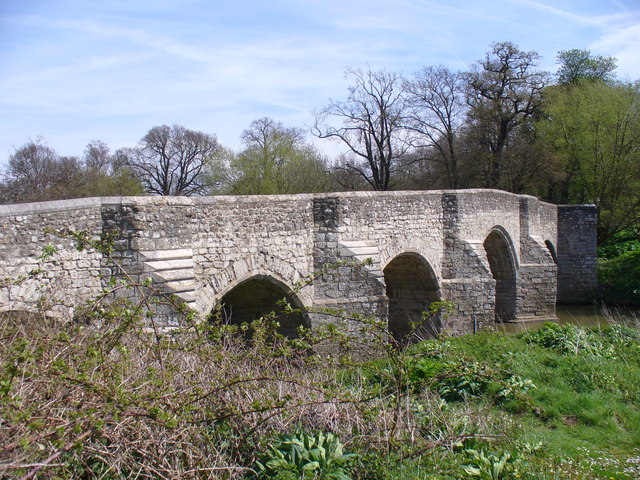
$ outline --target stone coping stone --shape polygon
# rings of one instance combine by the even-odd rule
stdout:
[[[504,191],[492,189],[462,189],[458,190],[388,191],[381,192],[373,191],[339,192],[308,194],[221,196],[188,197],[160,196],[95,197],[17,204],[0,205],[0,216],[6,216],[25,215],[48,212],[98,208],[109,206],[180,206],[213,205],[221,203],[231,203],[289,201],[310,201],[316,199],[332,198],[347,199],[370,198],[392,198],[422,196],[436,198],[443,195],[452,195],[463,197],[470,195],[474,196],[480,194],[517,198],[537,199],[532,196],[515,194]]]

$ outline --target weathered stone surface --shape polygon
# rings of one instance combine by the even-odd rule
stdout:
[[[596,251],[597,239],[595,232],[597,219],[593,211],[595,207],[591,205],[559,205],[558,210],[558,232],[557,251],[558,273],[558,300],[563,303],[583,303],[592,299],[597,286],[597,279],[594,274],[597,264],[597,255]]]
[[[49,313],[67,316],[83,301],[99,293],[109,276],[119,274],[105,257],[93,251],[77,252],[72,241],[46,233],[52,229],[84,230],[95,236],[116,230],[114,257],[132,278],[142,281],[147,278],[166,292],[175,293],[205,318],[221,299],[251,300],[244,286],[240,295],[236,289],[248,282],[261,293],[263,305],[272,304],[269,295],[283,294],[297,305],[312,309],[305,322],[315,325],[334,320],[333,316],[312,311],[324,307],[386,317],[400,330],[420,317],[421,311],[438,297],[456,302],[458,310],[446,320],[440,318],[434,330],[464,333],[493,324],[497,315],[505,320],[554,317],[556,299],[567,302],[585,301],[595,289],[595,208],[591,206],[557,206],[544,203],[533,197],[492,190],[416,192],[357,192],[328,194],[186,198],[176,197],[114,197],[0,206],[0,310],[32,310],[49,301]],[[41,258],[42,249],[51,242],[57,252],[49,258]],[[28,277],[36,268],[43,271],[39,279]],[[308,285],[299,283],[315,274],[315,280]],[[174,321],[165,311],[164,317],[169,325]]]

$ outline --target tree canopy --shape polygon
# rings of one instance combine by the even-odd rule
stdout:
[[[617,61],[615,57],[593,56],[589,50],[585,49],[572,49],[570,50],[564,50],[559,52],[557,58],[560,65],[557,74],[558,83],[565,85],[575,84],[581,81],[596,81],[611,82],[615,76],[614,72],[617,67]]]
[[[141,140],[137,148],[130,151],[127,156],[126,163],[148,192],[159,195],[180,195],[189,196],[207,193],[210,186],[207,182],[206,169],[207,162],[216,154],[220,147],[215,136],[187,129],[180,125],[167,126],[163,125],[152,128]]]
[[[505,163],[505,153],[515,137],[526,129],[528,120],[540,112],[542,104],[542,92],[548,81],[546,73],[536,69],[540,56],[535,52],[524,52],[511,42],[493,43],[491,51],[486,54],[485,59],[474,64],[470,72],[466,73],[469,127],[474,132],[473,136],[482,148],[477,153],[477,160],[483,164],[483,188],[504,188],[503,175],[507,167]]]
[[[517,193],[528,193],[554,203],[595,203],[599,213],[599,234],[601,242],[623,229],[640,230],[640,120],[639,84],[617,81],[615,57],[595,55],[585,48],[559,51],[557,73],[553,75],[539,69],[540,56],[534,51],[524,51],[511,42],[493,42],[483,58],[464,71],[453,71],[441,66],[425,66],[408,79],[393,71],[348,69],[344,77],[350,83],[344,99],[332,100],[316,112],[311,132],[318,139],[335,140],[344,151],[331,160],[306,139],[306,131],[267,117],[256,119],[241,133],[242,146],[238,152],[221,147],[215,136],[178,125],[152,127],[134,148],[121,148],[112,153],[108,145],[98,140],[88,143],[82,157],[58,155],[42,138],[27,143],[10,154],[7,168],[1,173],[0,198],[2,202],[36,201],[91,195],[147,194],[170,195],[237,194],[269,194],[371,189],[497,188]]]
[[[555,185],[555,197],[550,199],[559,203],[593,203],[598,207],[599,221],[598,231],[600,241],[604,241],[619,230],[640,226],[640,89],[638,84],[626,84],[608,85],[603,82],[584,81],[568,86],[555,86],[547,90],[545,109],[548,116],[537,125],[548,146],[548,151],[554,161],[553,166],[558,175]]]
[[[122,195],[139,195],[142,191],[140,183],[133,177],[128,169],[116,166],[107,146],[101,142],[91,142],[87,147],[84,158],[61,156],[42,139],[38,138],[19,147],[9,156],[8,167],[3,173],[0,185],[0,202],[5,203],[19,203],[93,196]]]
[[[226,191],[233,194],[312,193],[330,190],[333,183],[326,160],[314,147],[305,141],[305,133],[303,129],[286,127],[281,123],[267,117],[264,117],[253,121],[249,127],[243,131],[241,136],[244,146],[243,150],[229,158],[226,175],[221,182],[226,184]]]
[[[460,72],[453,72],[443,66],[437,67],[426,67],[414,75],[414,77],[406,82],[406,89],[408,97],[408,112],[406,122],[406,127],[411,133],[411,143],[418,150],[418,155],[440,166],[445,171],[447,188],[459,188],[460,182],[459,165],[460,161],[457,145],[464,123],[466,113],[464,79]]]
[[[399,74],[382,71],[372,71],[348,70],[346,76],[353,81],[346,100],[332,101],[316,114],[316,119],[312,132],[320,138],[336,139],[348,148],[347,161],[341,166],[347,171],[356,173],[366,180],[374,190],[388,190],[391,177],[396,166],[408,149],[405,126],[406,106],[405,85]]]

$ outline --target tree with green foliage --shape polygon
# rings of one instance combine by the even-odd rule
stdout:
[[[616,57],[593,56],[588,49],[573,49],[560,51],[557,57],[560,66],[556,75],[560,84],[566,85],[575,84],[583,80],[610,82],[614,79],[614,71],[617,67],[617,61]]]
[[[618,231],[637,226],[640,222],[640,84],[608,84],[602,81],[581,81],[570,85],[557,85],[546,89],[545,118],[536,126],[549,147],[555,171],[559,173],[550,200],[559,203],[595,203],[598,211],[598,236],[600,244]]]
[[[332,178],[328,170],[327,161],[314,147],[305,141],[304,130],[297,128],[290,128],[270,118],[265,117],[253,121],[241,136],[245,148],[237,154],[231,156],[228,162],[227,174],[217,180],[223,189],[232,194],[276,194],[321,192],[330,191],[334,186]]]

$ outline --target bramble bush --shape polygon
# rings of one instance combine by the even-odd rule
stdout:
[[[294,428],[325,433],[323,439],[306,436],[344,461],[340,439],[357,440],[356,445],[387,449],[405,442],[416,430],[423,433],[406,444],[411,448],[425,449],[456,442],[453,430],[435,437],[415,426],[420,419],[413,406],[406,406],[403,368],[391,383],[400,386],[393,395],[382,394],[366,385],[344,384],[340,379],[344,359],[357,368],[349,356],[313,355],[309,352],[326,342],[338,342],[343,352],[353,347],[345,339],[357,342],[363,337],[368,354],[402,366],[405,354],[390,342],[385,323],[357,315],[330,312],[345,321],[311,332],[303,332],[292,342],[277,333],[278,319],[271,314],[244,325],[194,322],[194,313],[176,303],[175,308],[183,313],[182,327],[163,332],[152,317],[154,301],[170,303],[176,300],[154,290],[150,282],[136,282],[114,263],[120,277],[111,279],[102,293],[77,310],[76,320],[67,323],[35,313],[20,316],[11,311],[0,316],[0,476],[7,478],[127,478],[133,475],[144,478],[239,478],[256,473],[256,460],[268,450],[268,440]],[[93,239],[84,232],[56,232],[74,240],[79,250],[96,249],[110,259],[112,236]],[[341,331],[340,324],[356,324],[366,334],[355,339]],[[340,470],[339,462],[327,456],[325,467]]]
[[[302,329],[293,341],[278,334],[278,317],[272,313],[242,325],[195,321],[194,313],[175,303],[182,316],[181,327],[163,332],[151,314],[155,302],[173,303],[175,299],[155,291],[149,281],[138,283],[124,274],[109,281],[103,293],[77,310],[76,320],[64,323],[37,313],[0,313],[0,477],[11,479],[50,478],[122,479],[127,478],[327,478],[344,479],[470,478],[509,478],[526,471],[528,478],[545,478],[545,465],[556,461],[522,447],[530,441],[539,446],[539,430],[567,413],[560,406],[535,404],[544,401],[552,390],[542,384],[546,375],[572,373],[571,381],[618,395],[629,404],[637,405],[637,366],[640,362],[638,329],[614,326],[591,332],[556,326],[509,339],[487,334],[455,339],[434,339],[414,344],[394,341],[383,320],[324,309],[338,321],[312,332]],[[80,248],[101,249],[109,257],[109,238],[93,239],[82,233],[66,232]],[[613,405],[619,424],[634,425],[636,414]],[[531,365],[529,357],[544,351],[543,361],[563,365],[563,369]],[[561,478],[591,478],[572,465],[572,474]],[[587,426],[589,407],[575,417]],[[623,379],[610,374],[625,367]],[[441,310],[425,315],[446,314],[447,302]],[[605,372],[599,362],[610,362]],[[54,262],[56,252],[46,252]],[[368,359],[357,356],[366,350]]]

